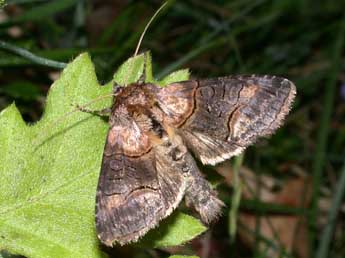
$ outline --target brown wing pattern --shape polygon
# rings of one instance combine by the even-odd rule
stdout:
[[[175,209],[182,198],[186,187],[182,174],[177,171],[174,167],[170,156],[164,155],[168,150],[168,145],[151,146],[149,139],[143,141],[148,137],[141,131],[136,131],[131,125],[115,126],[110,130],[104,153],[101,172],[99,180],[96,198],[96,227],[101,241],[110,247],[115,242],[122,244],[135,241],[149,230],[157,225],[159,221],[170,214],[174,208]],[[142,139],[136,146],[131,145],[127,145],[130,140],[138,137]],[[146,150],[145,154],[142,150]]]
[[[212,221],[220,214],[222,203],[198,169],[187,147],[205,164],[215,164],[238,154],[259,137],[269,135],[280,126],[289,109],[295,94],[295,86],[288,80],[272,76],[233,76],[215,79],[174,83],[164,88],[159,88],[153,85],[133,85],[126,88],[120,102],[115,103],[110,120],[110,128],[103,156],[102,167],[96,195],[96,226],[99,238],[105,245],[112,246],[114,242],[125,244],[136,241],[175,209],[185,194],[187,204],[192,207],[199,213],[202,220],[207,223]]]
[[[176,127],[180,126],[187,119],[192,115],[194,108],[194,99],[195,91],[197,87],[198,83],[197,81],[185,81],[182,83],[173,83],[164,88],[159,90],[157,96],[158,103],[165,114],[164,118],[163,123]]]
[[[215,79],[195,81],[188,81],[179,83],[181,88],[193,95],[192,112],[189,108],[184,116],[179,113],[179,117],[184,117],[185,119],[177,124],[172,124],[175,128],[178,127],[180,133],[187,145],[200,160],[205,164],[215,164],[238,154],[246,147],[254,142],[258,137],[272,134],[281,124],[289,109],[295,94],[295,87],[292,82],[286,79],[273,76],[231,76]]]

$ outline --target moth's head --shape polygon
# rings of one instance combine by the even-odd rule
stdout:
[[[113,93],[116,98],[119,94],[121,94],[121,93],[125,87],[121,85],[116,82],[115,82],[113,86]]]

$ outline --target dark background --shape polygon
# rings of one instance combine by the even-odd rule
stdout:
[[[155,77],[160,78],[177,69],[190,68],[193,78],[203,78],[239,74],[270,74],[286,77],[296,84],[298,93],[293,109],[284,126],[270,140],[263,140],[246,151],[243,168],[248,174],[241,177],[245,183],[251,175],[256,181],[256,186],[269,182],[271,188],[262,191],[270,198],[254,194],[248,197],[244,191],[239,222],[248,226],[253,219],[263,218],[268,221],[270,234],[265,231],[265,222],[252,227],[248,237],[239,229],[236,239],[230,238],[227,225],[232,193],[231,176],[226,176],[218,185],[221,197],[228,206],[224,211],[224,215],[207,234],[178,249],[179,253],[196,253],[203,257],[345,257],[345,243],[344,206],[332,206],[332,201],[345,195],[336,190],[345,185],[341,179],[345,150],[345,75],[344,71],[345,1],[275,0],[254,0],[214,1],[186,0],[171,2],[153,23],[146,34],[140,51],[150,50],[153,57]],[[26,121],[33,122],[39,119],[44,107],[45,97],[51,84],[59,75],[60,69],[37,64],[36,60],[29,60],[8,49],[14,47],[24,48],[39,56],[56,61],[69,62],[80,53],[86,51],[91,54],[101,84],[109,81],[119,65],[133,54],[140,35],[149,19],[163,2],[159,1],[106,1],[61,0],[57,1],[31,0],[11,0],[0,15],[0,111],[15,100]],[[168,253],[174,253],[177,249],[161,250],[140,250],[126,250],[126,257],[167,257]],[[305,230],[292,235],[291,246],[283,243],[291,232],[292,228]],[[301,199],[304,208],[287,212],[289,207],[301,207]],[[271,243],[278,247],[277,251],[269,252]],[[335,220],[328,220],[331,212],[338,215]],[[320,245],[325,247],[326,255],[320,251]],[[330,232],[325,233],[326,227],[331,227]],[[303,183],[296,187],[292,182]],[[298,224],[291,223],[298,220]]]

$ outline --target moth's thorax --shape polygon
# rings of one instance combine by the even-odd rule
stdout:
[[[131,84],[126,87],[122,88],[118,93],[115,99],[114,104],[112,108],[112,114],[109,121],[111,128],[117,124],[126,125],[133,122],[142,130],[147,132],[151,130],[156,133],[161,131],[162,111],[161,109],[157,107],[157,100],[156,96],[159,89],[158,87],[152,84]]]

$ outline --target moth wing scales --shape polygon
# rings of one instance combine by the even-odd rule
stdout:
[[[294,84],[286,79],[273,76],[254,76],[232,76],[196,81],[187,81],[168,85],[160,94],[161,106],[170,105],[169,94],[173,95],[180,102],[187,100],[191,103],[187,105],[174,106],[181,109],[174,112],[169,109],[169,114],[166,114],[166,122],[175,127],[193,153],[205,164],[216,164],[242,152],[248,146],[255,142],[257,138],[272,134],[280,125],[289,111],[296,92]]]
[[[137,137],[140,139],[145,139],[145,135],[138,135],[138,131],[127,127],[116,126],[114,130],[109,132],[110,138],[106,144],[102,164],[101,174],[99,180],[96,198],[96,227],[99,238],[105,245],[112,246],[115,241],[121,244],[121,245],[136,241],[150,229],[158,225],[159,221],[166,217],[177,207],[183,196],[185,191],[186,183],[181,173],[177,173],[169,157],[163,154],[168,151],[166,146],[162,144],[154,145],[148,144],[149,148],[145,146],[148,142],[142,141],[133,150],[133,146],[126,146],[126,138]],[[144,148],[146,153],[141,153]],[[139,155],[135,156],[136,151]]]

